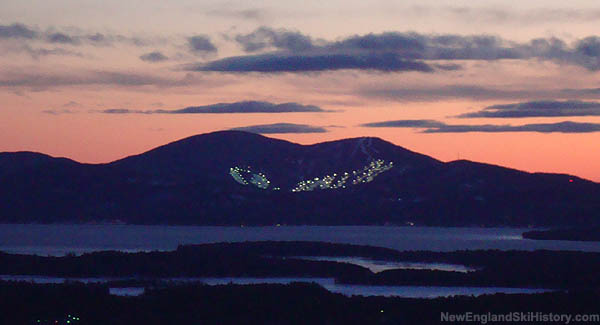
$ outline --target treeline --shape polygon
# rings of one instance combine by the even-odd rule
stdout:
[[[139,297],[121,297],[108,295],[108,287],[93,285],[64,284],[58,285],[37,285],[25,283],[0,282],[0,324],[68,324],[97,324],[324,324],[439,324],[441,313],[462,314],[469,312],[476,314],[503,314],[517,312],[535,312],[561,314],[597,314],[597,302],[600,298],[600,292],[593,290],[548,293],[531,295],[511,294],[500,294],[471,297],[466,296],[430,299],[424,299],[347,296],[331,293],[314,284],[295,283],[288,285],[269,284],[261,285],[231,285],[217,286],[195,285],[176,286],[152,290]]]
[[[62,277],[129,277],[135,279],[148,280],[173,277],[328,277],[344,283],[388,285],[482,286],[530,287],[547,288],[600,288],[600,253],[560,251],[507,251],[491,250],[440,252],[419,251],[413,252],[402,252],[384,248],[365,246],[316,242],[246,242],[242,243],[224,243],[181,246],[176,251],[127,253],[111,251],[89,253],[78,256],[49,257],[0,253],[0,274],[57,276]],[[347,263],[305,260],[298,256],[355,256],[377,260],[443,263],[466,265],[477,269],[467,273],[424,270],[391,270],[375,273],[363,267]]]
[[[585,228],[576,228],[556,229],[540,231],[529,231],[522,234],[523,237],[528,239],[545,240],[558,240],[581,241],[600,241],[600,227],[587,227]]]

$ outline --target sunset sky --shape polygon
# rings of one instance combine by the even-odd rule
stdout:
[[[444,161],[467,159],[531,171],[568,173],[600,182],[600,4],[596,1],[506,1],[354,1],[252,1],[56,0],[50,1],[10,0],[0,1],[0,151],[36,151],[89,163],[108,162],[195,134],[238,128],[305,144],[358,136],[375,136]]]

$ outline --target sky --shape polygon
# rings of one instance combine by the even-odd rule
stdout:
[[[567,173],[600,182],[600,36],[597,28],[600,17],[600,4],[593,0],[553,1],[432,1],[250,1],[59,0],[5,0],[0,6],[0,151],[35,151],[88,163],[108,162],[192,135],[221,130],[240,129],[304,144],[361,136],[374,136],[444,161],[467,159],[529,171]]]

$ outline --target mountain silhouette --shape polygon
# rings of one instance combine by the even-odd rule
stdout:
[[[445,163],[376,138],[366,137],[327,142],[311,145],[302,145],[240,131],[222,131],[190,137],[161,146],[144,153],[105,164],[83,164],[64,158],[56,158],[32,152],[0,153],[0,222],[122,222],[142,224],[253,225],[291,224],[368,224],[466,226],[566,226],[599,225],[600,198],[600,184],[572,176],[560,174],[530,173],[502,167],[462,160]]]

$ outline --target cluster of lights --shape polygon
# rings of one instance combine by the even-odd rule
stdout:
[[[243,185],[248,185],[248,183],[242,175],[242,172],[250,172],[250,171],[242,169],[238,167],[234,167],[230,168],[230,174],[236,182],[237,182]]]
[[[304,180],[296,184],[296,185],[292,190],[292,192],[310,191],[317,189],[330,189],[345,188],[347,182],[351,175],[353,175],[352,184],[356,185],[357,184],[370,182],[378,175],[392,168],[393,166],[393,162],[386,162],[382,159],[378,159],[370,163],[370,164],[359,170],[354,170],[351,174],[347,172],[341,173],[339,174],[335,173],[332,175],[327,175],[321,178],[317,177],[312,180]]]
[[[270,181],[268,180],[264,174],[260,173],[253,173],[250,182],[256,186],[262,189],[266,189],[270,185]]]
[[[77,323],[81,320],[79,317],[75,316],[69,314],[66,318],[67,319],[63,318],[63,320],[45,320],[37,319],[36,323],[43,324],[72,324]]]
[[[243,185],[253,184],[255,186],[262,189],[266,189],[270,186],[270,182],[264,174],[260,173],[254,173],[249,169],[244,169],[236,166],[231,168],[229,173],[235,181]],[[248,181],[246,177],[250,178]]]
[[[311,191],[318,189],[331,189],[346,188],[347,181],[352,177],[351,184],[356,185],[362,183],[367,183],[373,181],[375,177],[393,167],[393,162],[387,162],[381,159],[378,159],[371,162],[366,166],[359,170],[355,170],[351,172],[335,173],[321,177],[316,177],[310,180],[304,180],[297,183],[295,187],[290,191],[294,192]],[[246,169],[235,166],[230,169],[230,174],[235,181],[243,185],[247,185],[252,184],[261,189],[267,189],[271,183],[264,174],[251,172],[250,167]],[[280,190],[280,187],[274,187],[273,190]]]
[[[312,180],[305,180],[298,183],[296,185],[292,190],[292,192],[309,191],[316,189],[327,189],[332,187],[333,181],[337,174],[332,175],[327,175],[322,178],[317,177]]]
[[[378,159],[371,162],[369,165],[358,171],[353,171],[353,174],[355,177],[352,182],[353,184],[366,183],[371,182],[375,177],[384,172],[392,168],[393,166],[393,162],[386,163],[383,159]]]

